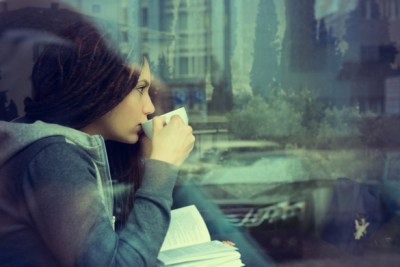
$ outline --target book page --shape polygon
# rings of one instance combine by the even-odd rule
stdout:
[[[232,260],[234,261],[230,261],[223,264],[218,265],[218,267],[241,267],[246,265],[240,260]]]
[[[218,267],[241,267],[246,265],[240,260],[232,260],[234,261],[230,261],[223,264],[218,265]]]
[[[169,228],[166,237],[160,251],[168,250],[185,246],[188,246],[200,243],[212,241],[204,220],[195,205],[191,205],[185,207],[174,210],[171,211],[171,220]]]
[[[242,264],[241,260],[240,259],[240,254],[237,252],[224,256],[205,260],[187,261],[189,262],[180,263],[169,265],[166,266],[171,267],[201,267],[218,266],[223,265],[227,263],[231,263],[233,262],[237,263]],[[234,265],[229,266],[231,267],[236,266]],[[243,266],[241,265],[236,265],[238,266]]]
[[[240,258],[240,253],[236,251],[237,248],[224,244],[219,241],[213,241],[180,248],[171,250],[164,251],[159,254],[158,259],[161,262],[165,265],[177,264],[179,263],[195,261],[204,260],[216,259],[220,257],[235,256],[236,258]]]

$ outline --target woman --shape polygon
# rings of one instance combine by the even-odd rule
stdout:
[[[18,123],[0,122],[0,266],[154,266],[169,224],[172,193],[178,169],[193,148],[195,139],[190,128],[176,115],[167,126],[162,117],[155,117],[153,124],[153,137],[151,141],[142,135],[141,125],[155,109],[149,94],[151,83],[151,75],[146,59],[141,68],[129,66],[106,46],[106,36],[101,36],[89,23],[79,22],[65,28],[52,43],[45,46],[33,69],[32,75],[33,97],[25,102],[26,117]],[[121,211],[116,219],[118,224],[115,232],[114,208]],[[123,185],[113,189],[111,178]],[[118,200],[113,204],[114,194]]]

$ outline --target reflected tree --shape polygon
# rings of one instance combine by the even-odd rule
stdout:
[[[210,112],[220,114],[222,114],[231,110],[233,105],[233,98],[232,87],[228,80],[224,79],[223,75],[218,75],[221,70],[219,64],[212,55],[211,60],[211,82],[214,90],[213,91],[212,97],[208,107]],[[217,75],[212,75],[216,73]]]
[[[257,20],[255,33],[254,50],[254,60],[251,73],[251,85],[253,89],[253,94],[267,97],[271,92],[271,87],[276,87],[279,83],[280,78],[278,77],[279,71],[278,59],[279,43],[276,42],[278,27],[276,8],[273,0],[259,1],[259,10],[257,16]]]

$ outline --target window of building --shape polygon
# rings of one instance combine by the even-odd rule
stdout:
[[[172,28],[174,18],[172,14],[171,13],[167,13],[166,15],[165,13],[162,19],[162,22],[160,23],[160,27],[162,31],[170,31],[174,30]]]
[[[176,40],[178,41],[177,44],[180,48],[180,50],[185,49],[189,49],[189,40],[191,39],[189,35],[185,33],[181,34],[179,34],[179,38]]]
[[[188,4],[187,6],[187,0],[184,0],[180,1],[180,3],[179,8],[184,10],[187,9]]]
[[[188,29],[188,13],[184,12],[180,12],[178,18],[178,29],[180,30],[184,30]]]
[[[142,10],[141,15],[142,23],[141,23],[143,27],[149,26],[148,25],[148,9],[147,7],[143,7]]]
[[[362,1],[360,2],[362,13],[363,11],[363,17],[368,20],[374,19],[379,20],[377,19],[382,19],[390,15],[390,10],[388,13],[386,7],[388,6],[385,1],[380,1],[380,2],[373,0],[365,0],[367,1]]]
[[[188,74],[189,72],[189,61],[188,57],[180,57],[178,60],[178,64],[179,68],[178,75],[184,76]]]
[[[201,55],[199,56],[193,56],[191,62],[192,60],[192,64],[191,72],[192,76],[201,77],[205,77],[206,73],[204,64],[207,57],[207,55]]]

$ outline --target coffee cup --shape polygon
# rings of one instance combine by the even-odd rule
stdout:
[[[183,121],[187,126],[188,122],[188,118],[187,113],[184,107],[182,107],[164,114],[160,115],[160,117],[165,117],[165,121],[167,125],[168,124],[172,116],[176,115],[180,116]],[[142,123],[142,129],[146,136],[151,139],[152,137],[153,123],[152,119]]]

